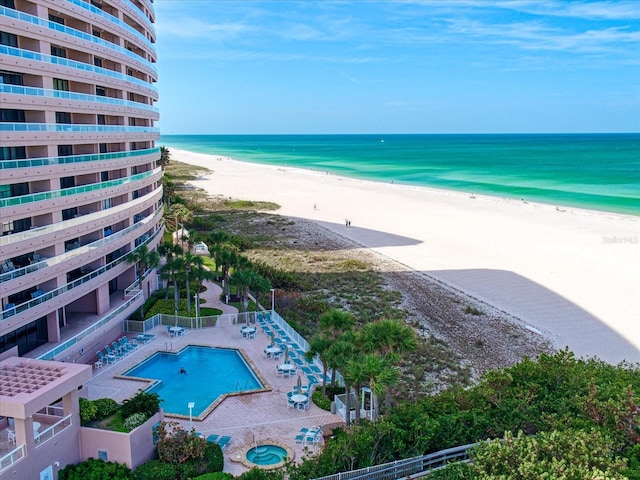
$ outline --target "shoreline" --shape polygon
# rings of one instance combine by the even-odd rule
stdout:
[[[640,282],[634,267],[640,264],[640,217],[610,212],[563,207],[450,190],[348,178],[313,170],[244,162],[226,157],[171,149],[173,159],[211,169],[214,173],[194,183],[211,194],[257,201],[271,201],[280,205],[279,215],[308,219],[404,266],[432,278],[519,319],[532,331],[547,334],[559,349],[567,345],[579,356],[596,356],[611,363],[640,361],[640,328],[633,317],[635,298],[640,298]]]

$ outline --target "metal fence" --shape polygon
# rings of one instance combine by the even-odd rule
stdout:
[[[351,471],[334,474],[328,476],[320,477],[313,480],[338,480],[351,479],[366,480],[391,480],[402,479],[412,475],[431,472],[445,466],[450,463],[469,460],[469,451],[479,444],[475,443],[451,448],[418,457],[402,460]]]

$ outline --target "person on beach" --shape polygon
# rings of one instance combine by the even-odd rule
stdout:
[[[185,368],[183,367],[181,367],[179,371],[179,374],[183,374],[186,375],[187,373]]]

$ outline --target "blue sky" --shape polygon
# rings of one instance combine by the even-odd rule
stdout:
[[[640,1],[455,1],[337,1],[159,0],[155,1],[161,119],[159,124],[164,134],[341,133],[476,133],[553,132],[640,132]]]

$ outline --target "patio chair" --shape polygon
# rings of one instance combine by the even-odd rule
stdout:
[[[94,367],[96,370],[101,368],[103,366],[103,362],[102,359],[98,358],[98,360],[94,362]]]
[[[10,429],[8,429],[8,442],[13,445],[16,445],[16,438],[15,431]]]
[[[229,443],[231,442],[231,437],[229,436],[223,436],[219,438],[217,442],[218,444],[221,448],[224,451]]]
[[[296,407],[296,403],[291,400],[291,398],[288,398],[287,401],[287,408],[292,410]]]
[[[172,337],[176,336],[176,332],[172,331],[170,326],[168,324],[167,327],[167,332],[170,337]]]
[[[126,356],[128,353],[127,349],[118,344],[117,342],[113,341],[112,343],[112,347],[116,355],[118,355],[118,354],[122,357]]]
[[[117,359],[122,357],[122,355],[117,351],[118,350],[114,351],[109,347],[109,345],[106,345],[105,348],[108,358],[109,356],[115,359],[114,364]]]
[[[115,356],[107,354],[106,356],[104,355],[102,351],[97,351],[99,352],[96,352],[99,359],[99,361],[101,361],[103,365],[106,364],[115,364],[116,360]]]

